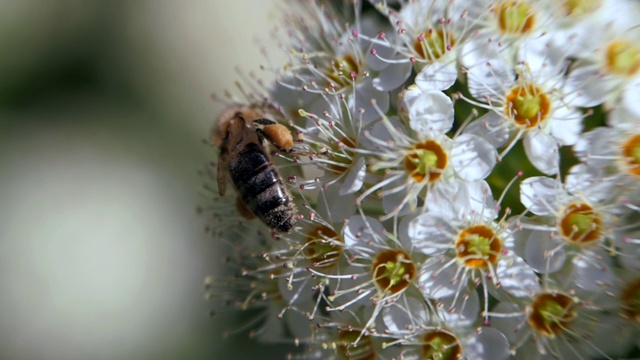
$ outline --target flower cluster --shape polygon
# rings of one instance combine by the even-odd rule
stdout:
[[[610,358],[637,353],[640,339],[640,25],[640,5],[632,0],[475,0],[355,1],[340,9],[309,0],[286,18],[288,65],[270,70],[278,79],[242,101],[267,105],[280,123],[289,125],[296,141],[290,153],[275,153],[272,160],[297,204],[297,223],[290,233],[273,232],[258,220],[245,220],[231,195],[220,197],[214,189],[209,208],[212,234],[230,244],[229,266],[237,271],[227,279],[207,279],[208,294],[239,309],[260,309],[251,323],[252,334],[263,340],[295,344],[294,357],[321,359],[467,359]]]

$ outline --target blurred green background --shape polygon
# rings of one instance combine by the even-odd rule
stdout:
[[[280,1],[224,0],[158,1],[0,0],[0,293],[0,359],[216,359],[271,358],[265,349],[238,337],[222,341],[221,333],[231,322],[225,315],[208,317],[212,304],[204,301],[203,278],[222,267],[222,249],[202,232],[206,221],[194,209],[205,200],[199,191],[202,181],[196,171],[214,156],[214,150],[202,144],[221,105],[211,100],[210,95],[233,87],[235,66],[254,71],[263,60],[255,39],[270,47],[266,33],[278,23]]]

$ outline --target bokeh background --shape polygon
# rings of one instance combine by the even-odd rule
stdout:
[[[282,6],[279,0],[136,0],[96,1],[72,0],[0,0],[0,359],[207,359],[282,358],[282,348],[272,354],[241,336],[223,340],[221,333],[232,324],[228,315],[209,317],[212,304],[204,300],[203,279],[222,267],[220,245],[203,233],[205,219],[194,212],[204,199],[197,170],[214,157],[214,150],[202,143],[222,105],[211,100],[211,94],[233,88],[236,66],[252,71],[265,61],[255,40],[272,47],[268,33],[278,22]],[[271,60],[284,63],[283,54]]]

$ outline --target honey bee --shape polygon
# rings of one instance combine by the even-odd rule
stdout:
[[[226,193],[227,176],[229,176],[237,191],[239,212],[247,218],[257,217],[265,224],[271,228],[281,232],[290,232],[297,221],[297,209],[290,193],[271,161],[268,150],[269,144],[281,151],[290,151],[293,145],[293,137],[286,127],[264,117],[263,107],[256,105],[232,105],[223,111],[213,132],[213,142],[220,150],[217,172],[217,181],[219,193],[222,197]]]

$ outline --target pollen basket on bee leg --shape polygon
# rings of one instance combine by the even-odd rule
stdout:
[[[290,132],[285,126],[278,124],[264,126],[262,130],[265,134],[275,146],[282,150],[289,150],[293,145],[293,137]]]

